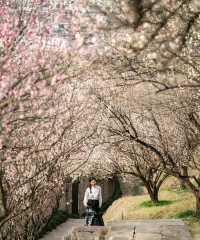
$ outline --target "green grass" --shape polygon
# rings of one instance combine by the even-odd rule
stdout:
[[[168,190],[176,193],[181,193],[179,194],[183,193],[186,193],[191,191],[187,188],[178,188],[174,189],[170,189]]]
[[[187,219],[197,219],[196,216],[195,211],[190,209],[187,210],[182,212],[181,212],[176,215],[176,218]]]
[[[124,196],[116,201],[109,207],[104,215],[104,219],[105,223],[115,221],[122,220],[122,215],[125,220],[140,219],[182,219],[188,226],[194,240],[200,240],[200,222],[195,216],[195,211],[196,201],[194,195],[189,190],[185,189],[181,189],[178,184],[174,184],[174,179],[170,178],[164,185],[159,193],[159,198],[160,202],[159,205],[155,206],[151,203],[150,198],[148,194],[144,194],[139,196]],[[173,184],[173,188],[169,187]],[[177,186],[176,190],[174,186]]]
[[[157,203],[155,205],[152,201],[148,200],[150,201],[145,201],[140,204],[140,207],[143,208],[157,207],[169,205],[175,202],[171,200],[161,200]]]

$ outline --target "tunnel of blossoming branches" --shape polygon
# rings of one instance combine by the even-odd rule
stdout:
[[[30,240],[38,238],[54,212],[60,207],[63,197],[69,189],[67,183],[73,184],[77,178],[86,178],[92,174],[105,181],[116,176],[123,178],[127,176],[133,176],[140,180],[146,188],[151,200],[155,205],[159,200],[158,194],[161,186],[167,177],[174,176],[193,193],[196,203],[196,216],[200,219],[200,163],[199,158],[200,124],[200,107],[199,103],[200,91],[200,69],[199,65],[200,47],[199,43],[200,13],[200,4],[198,0],[107,0],[48,1],[2,0],[0,4],[0,239],[11,240],[25,239]],[[73,212],[77,212],[76,206]]]

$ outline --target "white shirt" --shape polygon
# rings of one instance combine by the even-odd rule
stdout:
[[[99,200],[99,207],[103,206],[102,205],[102,198],[101,187],[97,185],[96,186],[92,186],[91,189],[88,187],[85,192],[83,203],[86,208],[87,206],[88,199],[97,200]]]

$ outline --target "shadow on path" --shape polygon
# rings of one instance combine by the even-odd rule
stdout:
[[[55,229],[51,232],[48,233],[42,238],[39,240],[63,240],[67,233],[71,232],[73,228],[79,227],[84,225],[84,219],[68,219],[66,222],[60,225]]]

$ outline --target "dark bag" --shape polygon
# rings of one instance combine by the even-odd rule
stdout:
[[[95,212],[93,216],[92,223],[92,225],[100,226],[104,226],[104,221],[103,220],[102,213],[98,212]]]
[[[102,215],[104,215],[100,212],[99,211],[98,216],[99,226],[104,226],[104,223]]]
[[[92,225],[97,226],[99,226],[99,219],[98,214],[95,213],[95,214],[92,220]]]

